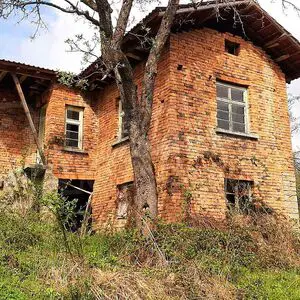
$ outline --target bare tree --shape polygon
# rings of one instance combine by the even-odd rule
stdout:
[[[294,135],[299,132],[300,128],[300,119],[294,116],[293,111],[296,104],[299,103],[300,99],[300,96],[297,96],[289,95],[288,100],[288,106],[290,118],[291,126],[291,131],[292,135]]]
[[[118,11],[114,12],[112,8],[113,4],[107,0],[0,0],[0,17],[6,18],[16,12],[22,19],[32,17],[38,28],[44,25],[42,15],[42,8],[56,9],[61,12],[83,18],[95,27],[97,31],[95,39],[85,44],[89,50],[99,49],[97,56],[101,54],[101,62],[105,67],[105,76],[113,73],[120,95],[124,112],[129,124],[130,149],[134,174],[135,194],[135,203],[137,214],[142,215],[143,209],[147,208],[151,218],[155,219],[157,215],[157,204],[158,200],[155,173],[152,161],[148,136],[152,112],[154,85],[157,73],[157,67],[159,58],[170,32],[173,21],[179,4],[179,0],[169,0],[156,35],[151,39],[150,52],[146,61],[140,95],[137,94],[137,87],[134,81],[133,68],[122,48],[122,43],[126,34],[134,0],[124,0],[119,4]],[[239,0],[215,0],[214,3],[217,16],[220,7],[224,8],[228,5],[234,10],[238,20],[240,20],[238,12],[234,5]],[[76,40],[68,40],[73,47],[73,51],[87,51],[80,47]],[[277,0],[282,2],[283,7],[292,6],[292,2],[285,0]],[[202,0],[196,3],[192,0],[193,5],[196,9],[206,1]],[[77,36],[78,40],[82,40],[83,36]],[[250,3],[257,0],[249,0]],[[116,22],[113,21],[116,15]],[[141,223],[138,217],[137,222]]]
[[[105,73],[109,74],[113,73],[120,95],[126,117],[129,122],[129,127],[130,149],[134,174],[135,182],[136,199],[135,203],[137,212],[141,213],[147,207],[151,217],[155,219],[157,215],[157,193],[155,173],[150,151],[148,136],[151,118],[154,86],[157,73],[157,67],[159,58],[170,32],[171,26],[180,0],[169,0],[168,4],[163,15],[160,26],[157,33],[152,42],[149,55],[146,62],[143,79],[141,96],[138,96],[136,83],[134,81],[133,69],[128,59],[121,48],[123,39],[126,33],[133,4],[133,0],[123,0],[120,6],[117,16],[115,27],[113,20],[113,11],[111,3],[107,0],[81,0],[77,1],[67,0],[54,1],[46,0],[0,0],[0,17],[6,18],[13,13],[19,14],[22,19],[32,17],[37,25],[37,27],[44,26],[42,15],[42,8],[46,7],[55,9],[67,14],[82,17],[96,27],[100,38],[99,55],[101,52],[101,60],[105,67]]]

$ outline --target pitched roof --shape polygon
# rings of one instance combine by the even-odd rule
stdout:
[[[3,72],[11,72],[22,75],[26,75],[32,77],[40,78],[45,79],[52,79],[56,77],[56,72],[53,70],[35,66],[18,62],[2,59],[0,59],[0,73]]]
[[[280,67],[285,74],[287,82],[289,82],[300,77],[300,42],[295,38],[253,0],[233,0],[217,4],[214,1],[204,2],[200,4],[186,4],[180,5],[176,13],[172,28],[172,32],[188,31],[194,28],[210,27],[222,32],[230,32],[240,36],[251,41],[256,45],[262,48]],[[145,27],[150,28],[150,34],[155,35],[159,27],[164,12],[167,7],[157,7],[140,22],[128,32],[123,41],[123,49],[127,52],[130,59],[134,59],[147,54],[147,48],[141,50],[140,41],[138,36],[145,33]],[[80,74],[84,75],[92,73],[98,63],[96,61]]]

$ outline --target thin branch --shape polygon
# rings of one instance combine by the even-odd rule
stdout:
[[[122,6],[120,11],[115,30],[113,37],[113,41],[114,47],[119,48],[120,48],[121,44],[123,38],[127,27],[128,21],[132,6],[133,0],[123,0]]]

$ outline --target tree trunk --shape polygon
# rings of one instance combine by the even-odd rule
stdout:
[[[142,228],[142,218],[150,218],[153,222],[156,219],[158,210],[157,206],[158,204],[158,200],[156,180],[155,171],[151,156],[150,147],[147,131],[142,127],[138,117],[134,116],[131,120],[130,133],[130,149],[135,182],[135,197],[136,221],[139,228]]]
[[[155,172],[151,156],[150,143],[148,137],[148,133],[150,128],[151,110],[149,114],[146,106],[142,104],[143,99],[138,97],[136,84],[134,83],[132,69],[125,55],[122,59],[118,59],[122,62],[118,64],[119,67],[115,68],[115,74],[125,114],[125,121],[129,123],[129,128],[130,150],[131,157],[134,176],[135,195],[134,208],[135,213],[134,217],[138,228],[142,229],[142,219],[146,216],[154,221],[157,216],[157,209],[158,199]],[[144,122],[147,118],[148,122]]]

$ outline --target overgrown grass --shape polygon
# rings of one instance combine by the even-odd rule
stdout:
[[[155,239],[147,239],[141,236],[134,230],[123,231],[116,233],[101,233],[80,237],[78,233],[62,232],[61,224],[52,216],[61,211],[61,207],[57,210],[53,204],[58,198],[50,203],[43,201],[52,213],[43,208],[38,212],[30,207],[25,211],[3,209],[0,213],[0,299],[275,299],[300,299],[300,264],[299,260],[300,248],[299,237],[289,223],[275,215],[232,216],[222,229],[211,221],[209,226],[192,226],[184,224],[159,224],[153,234]]]

